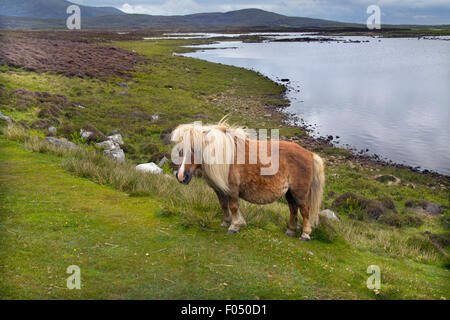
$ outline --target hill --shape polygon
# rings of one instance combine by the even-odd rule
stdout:
[[[64,0],[0,0],[0,12],[2,16],[35,18],[40,19],[64,19],[68,16],[66,12],[67,8],[75,3]],[[125,15],[125,13],[113,7],[92,7],[79,5],[82,13],[82,17],[88,18],[109,15]]]
[[[119,13],[108,13],[111,8],[95,8],[81,6],[82,17],[87,18],[82,20],[82,28],[134,28],[157,27],[204,27],[208,28],[227,27],[332,27],[357,26],[352,24],[326,20],[301,17],[291,17],[258,9],[246,9],[222,13],[218,12],[173,16],[163,16],[139,14],[125,14],[118,10]],[[64,21],[50,20],[50,18],[57,19],[64,19],[68,16],[65,11],[69,2],[60,0],[41,0],[33,4],[28,11],[17,5],[13,6],[7,10],[3,10],[3,4],[12,0],[0,0],[0,11],[4,17],[0,17],[0,28],[58,28],[65,25]],[[52,8],[53,12],[41,13],[48,10],[40,7],[37,3],[46,3],[54,1],[61,4],[58,9]],[[19,3],[29,2],[27,0],[20,0]],[[35,19],[32,21],[23,17]]]

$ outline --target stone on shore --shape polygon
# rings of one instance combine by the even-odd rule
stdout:
[[[136,168],[137,171],[146,172],[154,174],[161,174],[163,171],[159,166],[152,162],[150,163],[146,163],[137,165]]]
[[[324,209],[326,210],[323,210],[319,213],[320,215],[325,217],[331,220],[339,220],[339,219],[332,210],[328,209]]]

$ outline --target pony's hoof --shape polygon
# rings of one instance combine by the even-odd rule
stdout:
[[[229,222],[223,221],[220,226],[224,228],[228,228],[229,227],[231,223]]]
[[[310,241],[311,239],[309,235],[305,233],[302,233],[301,238],[300,236],[300,240],[305,241]]]
[[[227,233],[230,234],[234,234],[238,232],[238,230],[230,229],[228,229]]]
[[[290,229],[288,229],[285,233],[286,235],[290,237],[294,237],[295,235],[295,231],[294,231]]]

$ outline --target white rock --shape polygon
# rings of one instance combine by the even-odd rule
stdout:
[[[101,147],[102,147],[106,150],[120,149],[119,145],[114,142],[115,141],[109,140],[105,140],[105,141],[98,143],[96,143],[96,146]]]
[[[324,210],[322,210],[319,214],[326,217],[331,220],[339,220],[338,218],[332,210],[326,209]]]
[[[108,139],[113,141],[114,142],[120,145],[124,144],[122,137],[120,133],[115,134],[110,136],[108,136]]]
[[[51,133],[55,134],[57,130],[55,127],[52,126],[48,128],[48,131]]]
[[[146,172],[154,174],[160,174],[164,171],[154,163],[152,162],[150,163],[148,163],[140,164],[136,166],[136,170],[139,171]]]
[[[76,146],[73,142],[67,141],[68,140],[63,138],[59,139],[52,137],[46,137],[46,140],[51,143],[60,146],[62,146],[70,148],[75,148]]]
[[[152,122],[155,122],[159,120],[159,115],[155,114],[156,115],[152,115]]]
[[[84,138],[85,139],[91,136],[93,133],[89,131],[83,130],[85,129],[80,129],[80,134],[81,138]]]
[[[119,148],[114,148],[116,149],[108,150],[104,150],[104,155],[116,160],[120,162],[125,162],[125,155],[123,150]]]

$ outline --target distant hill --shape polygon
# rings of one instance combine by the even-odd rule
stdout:
[[[313,27],[336,26],[342,26],[349,25],[344,23],[326,20],[301,17],[291,17],[270,12],[258,9],[244,9],[242,10],[232,11],[224,13],[203,13],[180,16],[160,16],[137,14],[130,14],[112,17],[107,16],[90,19],[85,23],[85,26],[94,27],[118,27],[183,27],[277,27]]]
[[[75,4],[65,0],[0,0],[0,16],[35,18],[38,19],[66,19],[68,15],[66,12],[68,6]],[[113,7],[92,7],[79,5],[82,13],[82,17],[87,18],[111,15],[125,15],[125,13]]]
[[[334,27],[351,26],[356,24],[343,23],[334,21],[301,17],[291,17],[258,9],[246,9],[222,13],[218,12],[171,16],[162,16],[139,14],[126,14],[116,8],[80,6],[82,19],[82,28],[140,28],[157,27],[161,28],[174,27],[198,27],[209,28],[232,27]],[[64,0],[0,0],[0,28],[58,28],[66,26],[64,21],[68,16],[66,9],[71,3]]]

